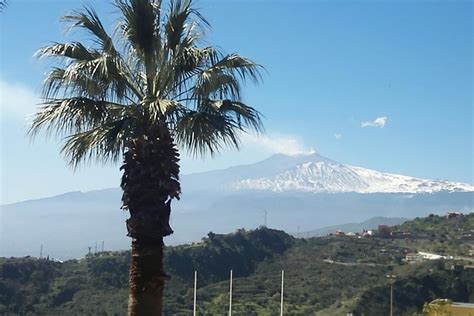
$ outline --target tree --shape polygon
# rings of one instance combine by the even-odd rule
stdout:
[[[160,315],[162,311],[162,298],[165,280],[169,278],[163,271],[163,237],[173,233],[169,223],[171,201],[180,197],[178,146],[196,155],[215,154],[225,146],[239,148],[239,134],[249,129],[262,132],[261,114],[241,101],[241,86],[244,81],[260,82],[260,65],[236,54],[225,54],[214,47],[201,45],[204,32],[210,25],[193,6],[190,0],[172,0],[166,14],[159,0],[114,0],[120,14],[115,39],[109,35],[93,8],[87,6],[62,18],[73,29],[83,29],[90,37],[90,41],[84,42],[55,43],[38,50],[37,57],[53,57],[59,62],[46,76],[43,87],[43,105],[33,117],[29,133],[33,138],[41,131],[55,135],[63,140],[62,153],[74,169],[84,162],[95,161],[105,163],[123,161],[121,186],[123,190],[122,207],[131,214],[127,222],[128,236],[132,237],[132,260],[129,279],[129,315]]]

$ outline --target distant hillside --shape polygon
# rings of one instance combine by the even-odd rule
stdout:
[[[400,224],[408,220],[407,218],[400,218],[378,217],[374,217],[359,223],[351,223],[329,226],[324,227],[314,230],[304,232],[300,233],[300,237],[316,237],[325,236],[329,234],[334,233],[339,230],[346,232],[362,232],[363,230],[376,229],[380,225],[387,225],[392,226]]]
[[[198,243],[167,248],[165,254],[167,271],[172,277],[165,291],[165,315],[191,315],[194,270],[198,270],[198,315],[223,315],[227,311],[229,269],[234,270],[233,310],[236,315],[271,315],[279,310],[281,269],[285,270],[285,315],[344,315],[352,311],[356,315],[384,315],[388,313],[389,287],[385,276],[390,273],[398,276],[394,287],[395,315],[410,315],[421,310],[423,304],[436,298],[449,298],[457,301],[474,302],[474,270],[450,269],[453,264],[463,264],[462,260],[446,260],[407,264],[402,260],[407,252],[430,249],[468,256],[473,243],[462,236],[473,229],[474,214],[454,219],[433,216],[408,221],[392,229],[410,230],[413,234],[407,239],[358,238],[347,236],[330,236],[306,239],[296,239],[281,231],[265,228],[249,231],[242,230],[226,235],[210,233]],[[32,258],[0,258],[0,315],[126,315],[128,273],[130,253],[126,251],[92,254],[80,260],[70,260],[62,263]]]
[[[29,257],[21,258],[0,258],[0,315],[15,315],[19,313],[30,313],[35,314],[56,312],[70,315],[125,314],[130,254],[127,250],[122,252],[106,252],[88,256],[80,260],[70,260],[62,263]],[[199,243],[166,248],[165,263],[168,272],[173,277],[169,284],[166,297],[168,314],[181,309],[183,303],[179,298],[188,293],[195,269],[199,270],[199,278],[200,286],[222,281],[228,278],[229,270],[233,269],[235,277],[245,277],[255,272],[258,263],[281,254],[294,245],[296,239],[281,231],[261,228],[249,232],[242,230],[226,235],[222,235],[211,233]]]
[[[474,233],[474,213],[467,214],[455,214],[451,217],[444,215],[439,215],[431,214],[426,217],[416,218],[410,221],[407,221],[395,227],[394,230],[408,231],[417,234],[422,234],[442,236],[443,235],[452,237],[461,234],[465,234]]]

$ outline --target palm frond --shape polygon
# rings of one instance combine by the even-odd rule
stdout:
[[[91,87],[92,83],[96,82],[96,87],[102,86],[102,93],[108,93],[109,97],[115,100],[121,100],[127,95],[139,98],[143,95],[132,78],[128,70],[121,61],[121,60],[106,53],[101,53],[96,50],[86,48],[80,43],[67,43],[61,44],[57,43],[45,47],[39,50],[36,54],[37,57],[52,57],[62,59],[66,58],[71,61],[65,63],[67,68],[63,68],[63,78],[58,77],[60,71],[56,69],[46,77],[46,84],[43,91],[46,98],[53,97],[63,88],[83,86],[85,81],[88,81],[87,87]],[[95,95],[89,91],[85,91],[88,96]],[[55,88],[51,89],[53,83],[55,83]],[[68,93],[72,91],[62,91]]]
[[[64,145],[61,151],[72,168],[77,168],[81,162],[94,161],[99,161],[103,163],[112,162],[118,162],[124,152],[127,145],[127,141],[130,137],[129,133],[133,130],[133,120],[130,118],[124,118],[119,120],[106,123],[92,129],[80,133],[76,133],[66,138]]]
[[[39,58],[50,57],[57,57],[62,58],[66,57],[70,59],[81,61],[90,61],[96,59],[101,55],[96,51],[90,50],[85,47],[82,43],[78,42],[73,42],[71,43],[54,43],[50,45],[44,47],[38,50],[34,55]]]
[[[149,55],[153,54],[153,48],[155,29],[156,16],[155,15],[156,10],[150,2],[146,0],[116,0],[115,3],[116,7],[122,12],[123,18],[120,25],[122,34],[130,43],[135,50],[144,57],[144,55]]]
[[[254,130],[255,132],[260,133],[264,131],[263,125],[261,117],[262,117],[261,113],[255,109],[243,103],[238,101],[226,100],[220,100],[212,103],[218,108],[218,111],[224,114],[232,117],[239,127],[239,128],[244,129],[249,128]]]
[[[125,116],[130,115],[132,112],[121,104],[112,103],[105,101],[98,101],[82,97],[76,97],[64,99],[52,99],[44,102],[37,113],[33,117],[28,133],[32,138],[43,130],[49,135],[54,132],[58,136],[64,136],[82,132],[91,128],[95,128],[108,121],[116,119]]]
[[[197,66],[182,79],[177,87],[176,95],[181,96],[185,99],[191,100],[212,99],[225,99],[240,100],[241,83],[245,83],[248,80],[257,83],[261,81],[261,75],[260,71],[263,67],[248,59],[235,54],[224,55],[218,51],[209,49],[200,57],[204,57]]]
[[[205,18],[196,10],[192,6],[192,0],[171,0],[170,7],[167,17],[165,28],[167,42],[166,43],[167,48],[176,54],[179,46],[188,47],[195,43],[195,40],[201,37],[202,29],[209,26],[209,24]]]
[[[7,7],[8,3],[8,1],[6,0],[1,0],[0,3],[0,12],[4,12],[2,11]]]
[[[76,28],[82,28],[88,31],[94,38],[96,43],[100,45],[103,51],[115,57],[119,54],[115,48],[112,39],[108,34],[102,24],[97,14],[94,9],[88,6],[84,6],[84,11],[74,11],[70,14],[63,17],[62,20],[71,24],[70,27],[71,29]]]
[[[206,71],[201,73],[196,82],[194,86],[193,96],[197,99],[207,99],[214,98],[225,99],[227,98],[240,99],[241,95],[240,90],[240,84],[238,80],[233,75],[218,71]]]
[[[232,147],[239,148],[239,134],[242,130],[232,118],[215,111],[213,112],[204,112],[189,110],[180,117],[176,125],[176,129],[175,133],[178,143],[187,150],[195,155],[200,155],[204,156],[208,153],[212,155],[216,154],[224,147]]]
[[[112,95],[113,93],[109,91],[110,87],[109,83],[104,80],[99,80],[89,77],[82,72],[74,71],[70,68],[61,68],[55,67],[47,74],[43,86],[43,96],[46,98],[50,98],[58,95],[61,90],[64,95],[69,95],[71,94],[98,100],[103,100],[107,98],[108,94]],[[120,91],[116,92],[120,94],[124,93]]]
[[[165,121],[172,124],[174,122],[175,122],[177,117],[186,111],[186,107],[177,101],[176,100],[158,99],[157,100],[150,102],[147,107],[148,113],[148,117],[151,122],[158,125],[161,121]]]
[[[257,64],[251,60],[234,53],[235,54],[229,54],[225,56],[216,62],[211,66],[211,69],[217,69],[223,71],[229,72],[240,77],[241,80],[245,81],[249,79],[258,84],[261,80],[261,75],[260,71],[263,67],[261,65]]]

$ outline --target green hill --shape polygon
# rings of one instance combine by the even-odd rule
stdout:
[[[410,232],[410,236],[405,238],[365,238],[357,236],[333,236],[305,239],[297,239],[281,231],[265,228],[249,231],[242,230],[226,235],[210,234],[199,243],[167,248],[165,258],[168,273],[172,276],[165,293],[165,315],[190,315],[192,311],[192,294],[194,270],[198,270],[198,315],[223,315],[228,310],[229,270],[234,272],[233,303],[233,315],[275,315],[279,311],[281,270],[285,270],[285,315],[345,315],[349,312],[359,315],[387,315],[389,303],[389,286],[385,277],[388,273],[397,275],[394,290],[396,315],[410,315],[421,310],[423,304],[436,298],[449,298],[457,301],[474,302],[474,270],[462,268],[463,260],[440,260],[409,264],[402,261],[406,253],[418,250],[426,251],[437,247],[447,253],[455,240],[458,246],[450,250],[467,260],[473,243],[468,236],[473,229],[474,213],[460,218],[450,218],[432,216],[403,223],[391,230]],[[0,315],[122,315],[126,314],[129,252],[105,252],[62,263],[32,258],[0,258]]]

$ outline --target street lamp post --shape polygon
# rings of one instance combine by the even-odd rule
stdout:
[[[386,276],[390,283],[390,316],[393,316],[393,285],[395,281],[396,277],[395,275],[391,274],[390,275],[386,275]]]

